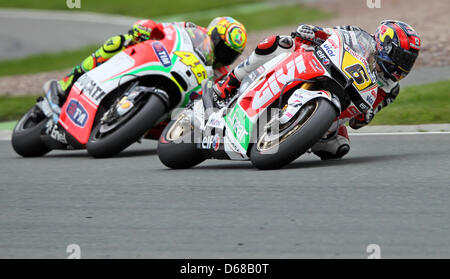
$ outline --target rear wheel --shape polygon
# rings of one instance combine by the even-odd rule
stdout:
[[[158,145],[158,155],[161,162],[166,166],[173,169],[185,169],[190,168],[203,162],[206,158],[202,153],[202,151],[196,148],[195,144],[196,140],[193,132],[193,128],[186,116],[182,112],[176,120],[171,121],[167,127],[164,130],[160,138]]]
[[[45,126],[48,120],[42,112],[35,106],[27,112],[18,122],[15,127],[13,131],[12,140],[12,145],[15,152],[24,157],[37,157],[42,156],[50,151],[51,149],[47,147],[41,139],[41,133]]]
[[[88,153],[94,157],[99,158],[103,158],[110,157],[120,152],[137,141],[156,124],[167,111],[165,103],[158,95],[150,95],[150,97],[142,99],[127,113],[111,122],[98,121],[93,128],[88,142],[86,146]]]
[[[260,169],[275,169],[280,168],[293,161],[304,153],[323,136],[336,118],[336,109],[330,102],[322,98],[314,99],[303,106],[297,114],[297,116],[287,123],[279,126],[279,132],[275,135],[269,135],[269,131],[263,131],[257,142],[252,146],[250,158],[254,166]]]

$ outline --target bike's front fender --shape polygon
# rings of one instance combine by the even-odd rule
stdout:
[[[303,105],[314,99],[320,98],[324,98],[331,102],[335,106],[337,110],[337,116],[340,114],[341,108],[340,102],[338,98],[333,95],[328,91],[323,90],[315,91],[311,90],[307,90],[303,88],[295,90],[291,96],[288,101],[288,105],[284,112],[280,118],[280,123],[283,124],[287,123],[289,121],[299,112]]]

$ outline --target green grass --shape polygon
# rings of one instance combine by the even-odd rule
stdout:
[[[0,123],[0,131],[7,130],[13,130],[17,122],[16,119],[15,121],[3,122]]]
[[[80,63],[85,58],[98,48],[100,46],[88,46],[80,49],[72,50],[61,52],[35,55],[24,58],[0,61],[0,76],[5,76],[23,74],[28,74],[41,72],[45,72],[70,68]]]
[[[233,17],[243,23],[249,33],[258,30],[262,30],[272,28],[279,26],[292,26],[292,30],[293,32],[300,22],[307,22],[309,23],[332,16],[332,14],[313,8],[307,7],[303,5],[290,5],[288,6],[282,6],[274,7],[271,9],[264,9],[264,8],[252,11],[233,10],[225,15]],[[191,21],[203,26],[207,26],[213,17],[196,20]],[[217,13],[213,16],[219,16],[224,14]]]
[[[37,96],[0,96],[0,122],[8,121],[17,120],[31,108],[36,102]]]
[[[378,113],[370,125],[394,125],[425,124],[450,123],[450,80],[426,85],[403,88],[400,93],[396,101]],[[18,119],[35,104],[36,96],[20,96],[16,97],[0,96],[0,121],[9,121]]]
[[[394,103],[391,104],[377,114],[371,123],[371,125],[397,125],[443,123],[450,123],[450,81],[444,81],[430,84],[403,88]]]

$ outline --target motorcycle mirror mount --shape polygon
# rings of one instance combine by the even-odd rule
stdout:
[[[347,81],[346,86],[345,84],[345,89],[347,89],[353,85],[354,81],[354,79],[353,78],[349,78]]]

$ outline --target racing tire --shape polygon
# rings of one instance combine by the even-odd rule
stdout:
[[[157,123],[167,110],[164,102],[159,96],[151,95],[143,107],[124,123],[111,132],[98,138],[98,134],[101,124],[100,120],[95,124],[93,128],[89,139],[86,145],[86,149],[90,155],[96,158],[106,158],[111,157],[119,153],[132,144],[136,142]]]
[[[196,148],[195,143],[194,136],[190,128],[188,133],[184,134],[185,127],[181,128],[182,130],[176,139],[171,136],[171,135],[176,126],[174,125],[180,125],[180,118],[171,121],[162,133],[159,140],[157,152],[160,160],[167,167],[174,169],[187,169],[195,166],[207,159],[203,154],[202,151]]]
[[[293,133],[282,139],[280,139],[278,144],[266,149],[261,148],[261,139],[265,134],[260,137],[257,143],[253,144],[250,155],[251,161],[256,168],[263,170],[278,169],[288,164],[299,157],[304,153],[325,134],[328,129],[336,118],[337,112],[335,107],[328,100],[321,98],[312,100],[303,106],[297,114],[292,126],[290,130],[297,129]],[[306,108],[311,112],[305,112]]]
[[[19,120],[15,127],[13,131],[11,142],[13,148],[16,153],[24,157],[38,157],[42,156],[52,150],[44,144],[44,143],[41,139],[41,133],[45,126],[48,120],[49,119],[44,117],[37,123],[32,120],[31,116],[36,108],[33,107]]]

